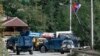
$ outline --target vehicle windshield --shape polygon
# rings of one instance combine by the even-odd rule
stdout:
[[[73,42],[72,40],[65,40],[64,39],[63,44],[71,44],[72,46]]]
[[[77,39],[77,37],[73,34],[62,34],[61,33],[60,38],[66,38]]]

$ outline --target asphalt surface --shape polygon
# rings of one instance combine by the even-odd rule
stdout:
[[[63,54],[61,54],[58,52],[53,52],[41,53],[38,51],[33,51],[33,55],[30,55],[29,52],[21,52],[20,55],[16,55],[16,53],[14,53],[11,51],[9,51],[10,56],[67,56],[67,53]]]

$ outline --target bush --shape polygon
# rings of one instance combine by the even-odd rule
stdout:
[[[0,56],[4,56],[2,55],[6,56],[9,56],[7,49],[4,47],[2,39],[0,37]]]
[[[95,42],[94,48],[95,50],[99,50],[100,52],[100,39],[97,39]]]

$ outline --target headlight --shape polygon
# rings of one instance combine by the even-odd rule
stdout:
[[[74,45],[67,45],[67,48],[74,48]]]
[[[63,44],[62,47],[66,47],[66,44]]]
[[[75,46],[73,44],[71,48],[75,48]]]

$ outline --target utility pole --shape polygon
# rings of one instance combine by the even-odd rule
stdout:
[[[94,25],[93,18],[94,18],[93,11],[93,0],[91,0],[91,47],[93,50],[94,44],[94,26],[93,23]]]
[[[72,31],[72,0],[70,0],[70,31]]]

